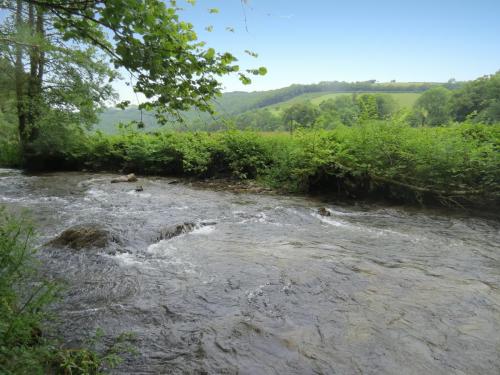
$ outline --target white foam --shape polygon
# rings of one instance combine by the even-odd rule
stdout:
[[[268,223],[270,223],[268,217],[264,212],[260,212],[256,215],[250,216],[245,217],[245,212],[241,211],[233,211],[234,216],[243,216],[243,220],[236,222],[239,224],[243,224],[251,222]]]
[[[215,226],[213,225],[209,225],[205,226],[199,227],[190,232],[190,233],[194,235],[204,235],[212,233],[215,229]]]
[[[172,207],[172,209],[179,210],[185,210],[189,209],[189,206],[174,206],[176,207]]]
[[[92,188],[88,190],[87,189],[87,194],[92,197],[95,198],[99,199],[100,198],[107,197],[109,194],[104,191],[99,189]]]
[[[366,232],[374,234],[377,236],[391,235],[395,235],[403,237],[408,237],[407,234],[392,230],[388,229],[382,229],[367,227],[369,226],[351,224],[344,221],[332,218],[332,216],[323,216],[316,213],[311,214],[320,220],[324,223],[337,227],[347,228],[352,230]],[[327,209],[331,214],[335,215],[338,213],[335,211]]]
[[[95,177],[97,178],[92,178],[78,182],[77,185],[79,187],[85,187],[95,183],[103,183],[101,182],[109,183],[111,177],[107,178],[108,177]]]
[[[0,201],[15,203],[21,202],[19,203],[34,204],[32,205],[37,204],[44,202],[57,202],[65,204],[69,204],[69,203],[66,199],[54,196],[43,197],[34,197],[30,196],[20,197],[10,197],[2,196],[1,198],[0,196]]]
[[[130,190],[132,191],[128,191],[127,194],[130,195],[136,196],[142,198],[150,198],[153,196],[150,193],[138,192],[134,190]]]
[[[268,217],[267,216],[264,212],[260,212],[257,216],[257,221],[261,223],[263,223],[267,222]]]
[[[177,251],[177,248],[169,243],[167,238],[167,240],[162,240],[154,244],[148,246],[146,250],[147,253],[154,254],[159,254],[168,255]]]
[[[0,200],[6,202],[21,202],[25,200],[26,199],[20,198],[16,198],[8,197],[2,196],[4,197],[0,197]]]
[[[131,265],[142,264],[142,263],[137,257],[130,253],[118,253],[114,255],[112,255],[113,258],[117,260],[121,263],[125,265]]]
[[[66,199],[59,197],[54,196],[51,196],[47,197],[41,197],[40,196],[39,201],[46,202],[58,202],[66,204],[70,204],[69,203]]]
[[[330,217],[323,216],[315,213],[312,214],[312,215],[317,218],[324,223],[337,227],[354,227],[354,226],[339,220],[336,220]]]

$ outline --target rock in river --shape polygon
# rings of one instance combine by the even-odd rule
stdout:
[[[318,209],[318,214],[324,216],[331,216],[331,212],[326,208],[324,207],[322,207]]]
[[[167,240],[185,233],[188,233],[194,230],[194,229],[206,226],[215,225],[215,222],[204,222],[197,224],[193,222],[183,222],[185,223],[169,226],[161,229],[158,236],[153,241],[156,242],[163,240]]]
[[[115,178],[111,180],[111,183],[130,182],[134,182],[138,181],[138,180],[134,173],[133,173],[126,175]]]
[[[78,225],[70,228],[64,231],[58,236],[45,245],[56,247],[68,247],[77,250],[93,248],[100,248],[100,249],[108,247],[112,243],[118,243],[120,242],[117,236],[113,235],[109,230],[104,228],[101,224],[86,224],[82,225]]]

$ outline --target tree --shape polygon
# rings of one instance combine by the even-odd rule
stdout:
[[[376,94],[375,97],[377,107],[377,111],[378,119],[383,120],[390,119],[398,109],[398,106],[396,102],[393,97],[387,94]]]
[[[461,88],[454,92],[451,98],[451,110],[453,118],[457,121],[463,121],[469,118],[477,122],[492,123],[500,121],[500,72],[497,72],[496,74],[485,76],[464,84]]]
[[[52,0],[5,0],[0,3],[0,9],[6,16],[0,28],[0,58],[7,60],[15,69],[17,108],[20,137],[26,154],[32,153],[31,144],[39,137],[45,114],[49,113],[53,122],[55,113],[64,123],[80,123],[89,124],[95,121],[96,111],[113,96],[110,82],[117,77],[116,69],[123,69],[130,75],[135,91],[143,93],[147,99],[140,108],[155,109],[158,120],[163,123],[173,116],[192,107],[211,112],[210,100],[222,90],[217,77],[221,75],[237,72],[244,83],[250,83],[249,74],[262,75],[266,73],[265,68],[253,69],[240,72],[234,56],[229,53],[219,53],[198,41],[192,25],[181,20],[176,2],[172,0],[168,5],[160,0],[90,0],[74,1]]]
[[[356,103],[354,95],[340,95],[338,97],[324,101],[319,105],[322,112],[320,121],[322,122],[325,128],[335,126],[337,122],[347,126],[352,126],[358,121],[360,113],[359,108]]]
[[[410,118],[411,123],[415,126],[426,126],[424,125],[432,126],[443,125],[451,121],[451,113],[450,106],[451,92],[447,89],[443,87],[437,87],[430,89],[422,94],[415,103],[413,112]]]
[[[315,122],[319,116],[320,112],[318,109],[309,102],[303,102],[294,104],[286,109],[283,114],[283,122],[288,125],[290,132],[292,133],[294,129],[294,125],[302,127],[312,127]]]
[[[367,94],[363,94],[355,98],[356,102],[359,108],[360,114],[359,119],[363,121],[374,119],[378,119],[379,116],[378,113],[377,99],[376,99],[375,95]]]
[[[262,109],[254,111],[248,111],[243,113],[239,115],[234,118],[236,128],[241,129],[248,129],[260,131],[273,131],[278,130],[282,123],[279,117],[273,114],[269,109],[265,108],[266,109]]]
[[[15,73],[12,65],[8,61],[0,59],[0,83],[0,165],[18,166],[19,160],[19,154],[18,149],[19,139],[17,127],[15,91],[14,77]]]

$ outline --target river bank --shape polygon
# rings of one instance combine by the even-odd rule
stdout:
[[[376,199],[410,204],[470,207],[495,210],[500,206],[500,151],[500,127],[495,125],[469,124],[465,123],[433,128],[415,128],[397,122],[377,121],[328,130],[299,131],[294,134],[230,131],[214,133],[174,133],[170,132],[144,133],[127,130],[117,135],[74,133],[52,145],[50,136],[39,151],[33,155],[25,155],[25,166],[33,171],[71,170],[107,171],[188,178],[201,180],[226,179],[234,186],[236,180],[287,193],[327,194],[350,199]]]

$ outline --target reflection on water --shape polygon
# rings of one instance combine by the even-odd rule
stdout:
[[[154,178],[140,179],[145,192],[136,193],[134,184],[109,184],[109,174],[65,173],[31,176],[5,169],[0,171],[0,203],[19,210],[29,208],[41,234],[40,244],[72,225],[84,223],[99,223],[119,234],[124,243],[117,252],[79,251],[46,248],[41,251],[47,273],[68,283],[65,298],[57,310],[64,319],[62,331],[70,342],[99,326],[112,335],[129,330],[137,333],[140,354],[127,360],[118,373],[233,374],[500,374],[500,358],[500,225],[495,220],[435,211],[407,210],[368,205],[357,207],[326,205],[333,215],[324,217],[317,214],[317,208],[326,204],[310,199],[216,192],[192,188],[183,184],[168,185],[168,179]],[[161,228],[184,222],[216,222],[154,245],[150,241]]]

